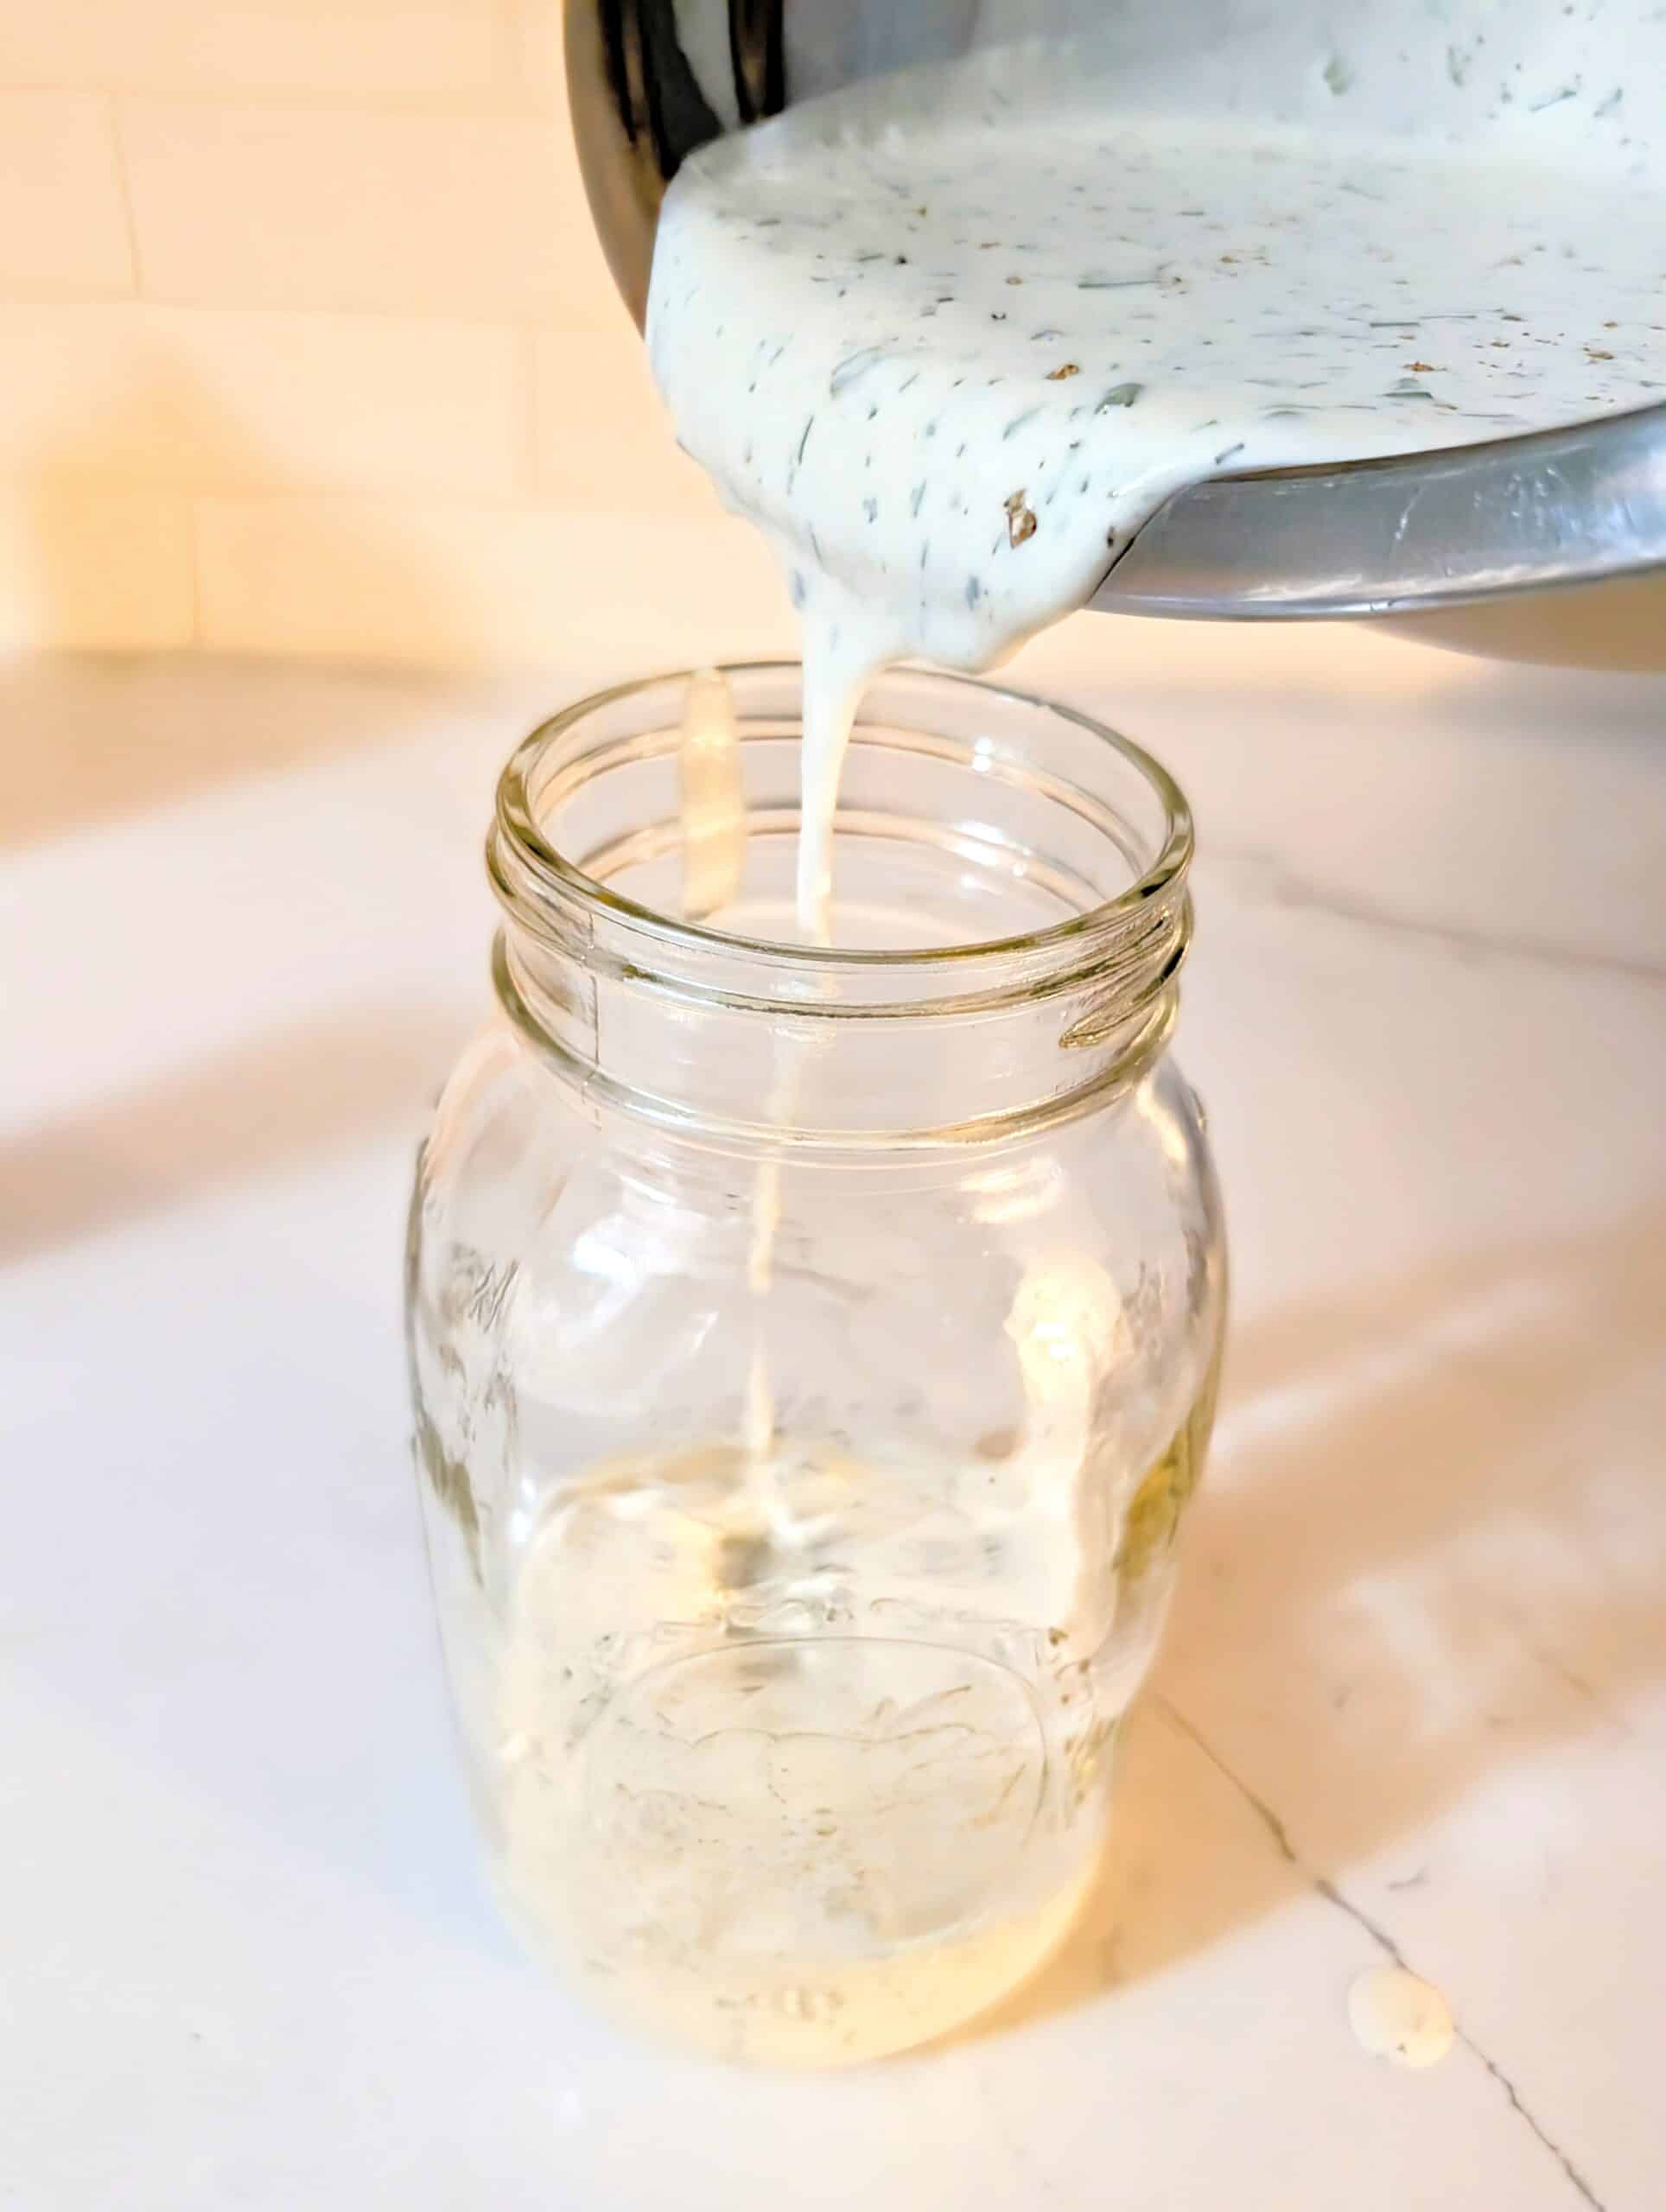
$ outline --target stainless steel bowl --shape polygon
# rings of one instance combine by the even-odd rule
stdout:
[[[1666,666],[1666,406],[1656,405],[1538,434],[1339,466],[1248,473],[1211,480],[1171,498],[1120,550],[1092,602],[1098,609],[1178,617],[1235,619],[1379,615],[1408,618],[1438,642],[1519,657]],[[792,11],[785,0],[566,0],[566,54],[573,128],[594,217],[617,284],[639,325],[644,315],[657,214],[665,186],[688,153],[723,131],[779,111],[796,93],[824,90],[886,68],[963,52],[976,39],[980,0],[798,0]],[[1430,615],[1529,592],[1555,594],[1555,615],[1543,625]]]

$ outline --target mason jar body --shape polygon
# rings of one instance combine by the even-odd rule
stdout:
[[[1152,1654],[1212,1416],[1225,1295],[1219,1204],[1197,1103],[1166,1052],[1187,928],[1185,804],[1154,763],[1064,710],[957,679],[902,673],[874,686],[852,744],[836,830],[836,946],[790,942],[797,771],[797,671],[766,667],[627,687],[537,732],[506,772],[490,852],[506,918],[495,966],[504,1015],[453,1074],[421,1159],[408,1249],[409,1333],[421,1494],[444,1646],[479,1814],[513,1915],[575,1982],[635,2022],[727,2056],[773,2062],[848,2063],[920,2041],[985,2008],[1040,1961],[1066,1931],[1100,1856],[1116,1731]]]

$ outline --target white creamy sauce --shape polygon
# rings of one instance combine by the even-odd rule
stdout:
[[[832,817],[850,719],[869,675],[905,657],[982,669],[1091,598],[1122,545],[1171,492],[1211,474],[1467,443],[1666,398],[1666,8],[1637,0],[1434,0],[1419,10],[1294,4],[1251,36],[1237,0],[1176,0],[1084,42],[1036,41],[849,87],[703,149],[677,175],[662,211],[648,317],[652,358],[682,442],[778,548],[803,620],[805,682],[799,922],[810,936],[829,934]]]

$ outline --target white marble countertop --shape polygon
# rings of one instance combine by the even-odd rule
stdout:
[[[1199,813],[1199,923],[1179,1050],[1211,1109],[1234,1233],[1237,1300],[1228,1391],[1168,1644],[1129,1738],[1113,1863],[1081,1937],[1025,1999],[948,2048],[843,2078],[760,2078],[644,2053],[580,2013],[517,1955],[487,1905],[448,1732],[409,1473],[397,1305],[404,1186],[426,1096],[485,1003],[488,905],[477,856],[493,774],[531,713],[614,671],[583,664],[492,687],[209,664],[29,664],[0,675],[0,971],[4,977],[0,1195],[0,2204],[9,2212],[742,2212],[748,2207],[1173,2212],[1654,2212],[1666,2198],[1660,2074],[1666,1922],[1666,681],[1495,669],[1355,633],[1158,630],[1084,620],[1017,671],[1111,715],[1172,763]],[[1367,2057],[1347,2025],[1350,1981],[1396,1954],[1447,1993],[1460,2040],[1426,2074]]]

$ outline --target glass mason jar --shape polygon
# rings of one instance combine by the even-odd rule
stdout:
[[[409,1338],[421,1492],[442,1637],[480,1816],[514,1916],[575,1980],[633,2020],[733,2057],[827,2063],[916,2044],[986,2007],[1036,1966],[1067,1930],[1099,1857],[1116,1731],[1152,1655],[1212,1417],[1224,1318],[1224,1255],[1218,1196],[1196,1099],[1167,1055],[1188,927],[1189,813],[1162,768],[1122,738],[1062,708],[946,675],[895,671],[871,686],[850,749],[834,838],[838,949],[792,942],[800,707],[796,667],[758,666],[629,684],[561,713],[522,745],[502,777],[488,861],[505,918],[494,958],[503,1019],[469,1050],[447,1086],[420,1161],[408,1252]]]

